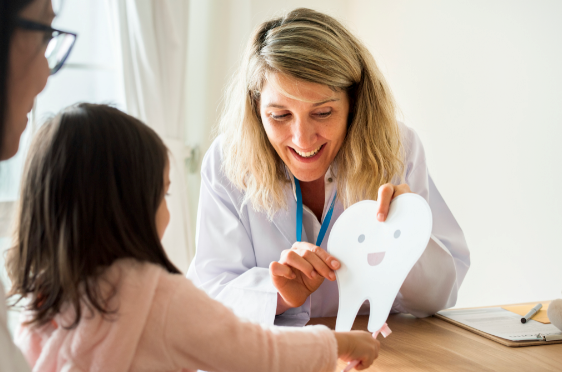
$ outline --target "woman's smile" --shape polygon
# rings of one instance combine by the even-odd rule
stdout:
[[[322,156],[323,151],[322,151],[325,147],[326,144],[323,144],[313,151],[307,152],[302,152],[290,146],[288,148],[293,151],[291,151],[297,160],[305,162],[310,162],[315,161]]]
[[[313,156],[317,154],[319,152],[323,145],[320,145],[316,150],[309,152],[301,152],[293,148],[292,148],[296,153],[302,157],[308,158]]]

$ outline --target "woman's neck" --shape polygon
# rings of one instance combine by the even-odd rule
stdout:
[[[301,189],[303,204],[310,208],[320,223],[323,214],[325,198],[325,189],[324,176],[314,181],[306,182],[299,181]]]

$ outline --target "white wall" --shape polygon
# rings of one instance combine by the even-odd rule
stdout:
[[[394,92],[406,123],[418,132],[424,143],[432,176],[465,233],[471,252],[472,265],[459,294],[458,306],[470,306],[544,300],[562,297],[562,195],[559,190],[562,179],[562,148],[559,142],[562,136],[562,1],[483,0],[463,1],[432,0],[418,1],[391,0],[379,1],[352,0],[347,16],[348,24],[367,44],[384,72]]]

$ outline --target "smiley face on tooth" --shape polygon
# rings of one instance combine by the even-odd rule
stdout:
[[[365,300],[370,301],[370,315],[368,329],[372,332],[377,331],[386,321],[391,307],[404,280],[425,249],[431,235],[432,221],[431,211],[425,199],[415,194],[404,194],[395,198],[391,203],[389,213],[385,222],[379,222],[376,217],[378,206],[378,202],[368,200],[357,203],[348,208],[338,219],[332,229],[328,242],[328,251],[341,262],[341,268],[335,272],[340,296],[336,330],[341,331],[350,330],[358,310]]]
[[[380,264],[383,260],[385,256],[385,252],[384,251],[382,252],[378,252],[368,253],[367,256],[367,261],[370,266],[376,266]],[[363,234],[359,235],[358,242],[361,243],[365,241],[365,236],[366,235]],[[401,234],[401,230],[396,230],[394,234],[395,239],[399,238]]]
[[[385,252],[373,252],[375,253],[371,253],[367,254],[367,261],[370,266],[376,266],[381,263],[384,258],[385,254]]]

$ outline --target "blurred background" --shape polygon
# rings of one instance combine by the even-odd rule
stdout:
[[[298,7],[308,7],[337,17],[368,46],[391,86],[401,112],[399,119],[417,131],[424,144],[430,171],[440,191],[466,235],[471,254],[471,267],[459,293],[457,308],[545,300],[562,297],[562,195],[558,189],[562,180],[562,90],[562,2],[558,0],[474,0],[470,1],[418,0],[74,0],[65,2],[52,27],[79,33],[78,39],[68,62],[39,95],[17,157],[0,164],[0,245],[7,247],[11,214],[18,197],[19,180],[30,137],[45,118],[72,103],[83,101],[111,103],[150,124],[165,140],[173,155],[171,201],[172,222],[163,241],[171,259],[185,272],[195,251],[195,227],[200,181],[199,162],[212,141],[213,130],[220,116],[226,85],[239,64],[245,44],[258,23]]]

